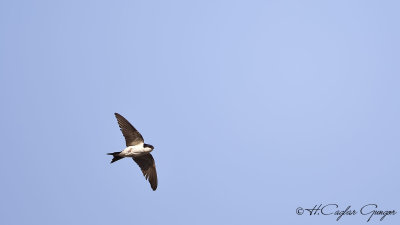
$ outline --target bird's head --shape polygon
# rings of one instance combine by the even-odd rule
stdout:
[[[144,148],[150,148],[152,151],[154,148],[152,145],[148,144],[144,144]]]

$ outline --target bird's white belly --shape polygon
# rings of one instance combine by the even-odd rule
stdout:
[[[124,149],[120,154],[121,156],[126,157],[140,156],[146,154],[150,152],[149,149],[145,148],[144,148],[143,144],[138,144],[140,145],[133,146],[129,146]]]

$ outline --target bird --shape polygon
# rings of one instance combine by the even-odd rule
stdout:
[[[113,156],[112,163],[124,158],[132,158],[134,162],[136,162],[140,168],[146,180],[148,180],[153,191],[157,189],[158,184],[157,173],[154,159],[150,152],[152,152],[154,148],[152,145],[144,143],[144,140],[142,136],[130,122],[121,115],[117,113],[114,113],[121,131],[125,139],[126,143],[126,148],[120,152],[106,153]]]

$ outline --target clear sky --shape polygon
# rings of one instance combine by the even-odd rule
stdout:
[[[1,149],[0,224],[58,224],[169,224],[173,225],[202,224],[366,224],[367,215],[344,216],[338,223],[335,216],[296,215],[297,207],[311,208],[320,204],[337,204],[342,211],[349,205],[358,210],[366,204],[375,203],[380,210],[400,210],[399,184],[400,116],[400,5],[399,1],[345,0],[323,1],[120,1],[0,1],[0,116]],[[105,153],[123,150],[125,143],[113,113],[121,113],[142,133],[146,142],[155,146],[154,153],[160,184],[154,193],[137,166],[129,158],[110,165],[111,157]],[[400,213],[380,221],[374,216],[369,224],[400,224]]]

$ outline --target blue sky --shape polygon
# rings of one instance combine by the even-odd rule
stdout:
[[[378,204],[380,210],[400,210],[399,198],[400,100],[400,43],[399,16],[400,5],[399,1],[338,1],[0,1],[0,116],[2,143],[0,224],[299,224],[365,224],[368,217],[359,215],[343,217],[338,223],[335,216],[296,216],[296,208],[335,203],[343,210],[349,205],[356,210],[369,203]],[[126,159],[110,165],[111,157],[105,153],[123,150],[125,142],[114,117],[113,112],[121,113],[142,133],[146,142],[155,146],[153,153],[158,171],[159,187],[154,193],[132,160]],[[384,218],[384,224],[400,224],[400,214]],[[382,223],[375,216],[370,223]]]

